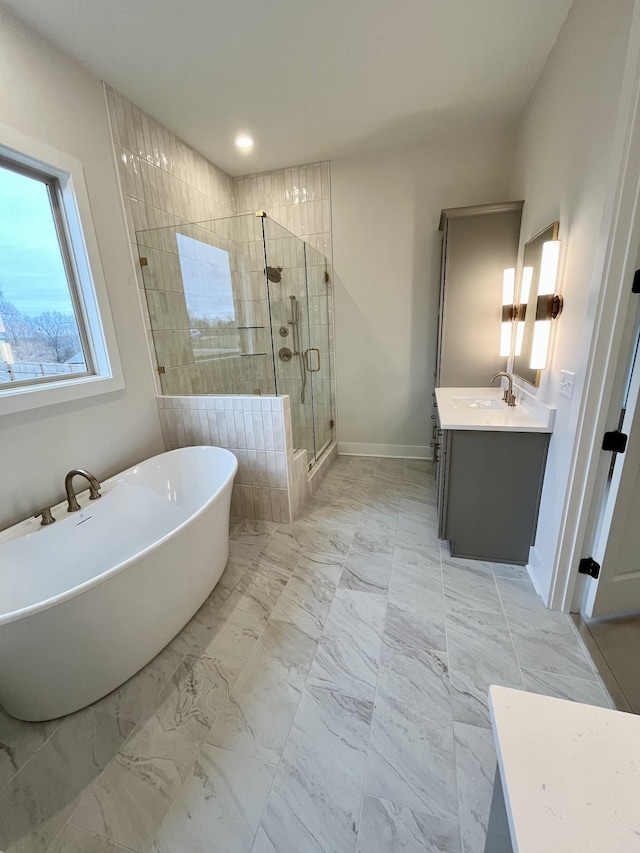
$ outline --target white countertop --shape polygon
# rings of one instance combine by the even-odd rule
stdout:
[[[506,807],[514,853],[629,853],[640,850],[640,716],[501,687],[492,686],[489,691],[491,714]]]
[[[461,430],[536,432],[550,433],[553,429],[555,410],[541,403],[531,396],[519,391],[519,396],[515,407],[508,407],[502,400],[502,389],[498,387],[480,388],[456,388],[440,387],[435,389],[440,422],[442,429]],[[489,403],[495,408],[483,407]]]

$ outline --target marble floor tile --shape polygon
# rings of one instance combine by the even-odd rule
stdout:
[[[408,609],[417,616],[429,620],[433,616],[437,623],[441,622],[445,612],[444,601],[443,573],[439,566],[434,566],[428,563],[421,566],[394,563],[389,588],[389,603]]]
[[[494,575],[490,564],[477,561],[477,565],[456,565],[450,558],[442,561],[445,601],[448,608],[470,608],[488,612],[493,612],[502,614],[503,610]]]
[[[118,688],[96,702],[93,707],[103,712],[131,720],[136,722],[153,707],[161,691],[176,671],[185,656],[182,651],[170,645],[164,649],[147,665]]]
[[[397,515],[399,511],[402,494],[400,486],[389,485],[376,481],[370,490],[368,499],[362,511],[363,516],[388,524],[392,524],[397,527]]]
[[[359,485],[346,485],[338,491],[337,491],[330,503],[330,507],[334,509],[342,509],[352,513],[357,512],[362,512],[368,499],[370,486],[363,487]]]
[[[251,670],[251,680],[240,678],[232,694],[225,702],[211,731],[207,737],[206,742],[241,755],[276,765],[280,760],[302,693],[301,688],[282,680],[278,672],[273,669],[260,671],[257,679]]]
[[[404,478],[404,482],[417,482],[417,483],[433,481],[433,462],[430,460],[417,460],[407,459],[405,463]]]
[[[144,853],[152,842],[165,815],[189,774],[202,745],[227,696],[227,686],[213,662],[206,659],[187,658],[160,696],[155,712],[139,724],[101,776],[85,794],[72,819],[73,824],[122,845]]]
[[[374,477],[386,477],[392,475],[397,475],[401,481],[404,477],[405,461],[403,458],[386,458],[382,457],[378,459],[378,463],[374,472]]]
[[[214,607],[207,599],[207,601],[169,644],[166,648],[184,656],[198,652],[199,646],[199,641],[205,631],[211,627],[217,616],[218,607]]]
[[[332,557],[336,560],[345,561],[349,552],[353,540],[354,528],[350,526],[333,524],[329,521],[324,520],[304,530],[301,537],[301,550],[308,555],[320,554]]]
[[[413,709],[396,703],[392,705],[377,696],[373,718],[365,792],[373,796],[428,813],[445,821],[454,822],[458,821],[458,808],[452,724],[450,720],[426,720]]]
[[[240,593],[243,597],[253,599],[244,609],[254,607],[256,611],[261,607],[268,618],[283,591],[290,575],[282,573],[272,568],[263,567],[258,560],[254,567],[248,570],[238,583],[234,591]]]
[[[127,848],[75,826],[69,823],[46,853],[130,853],[131,848]]]
[[[406,529],[399,521],[395,539],[394,558],[399,547],[404,553],[413,552],[416,559],[427,560],[433,564],[441,565],[441,551],[437,536],[436,530],[432,528],[418,527],[418,530],[413,524],[408,524]]]
[[[493,789],[493,783],[497,761],[493,735],[489,729],[456,722],[454,726],[454,736],[460,812],[460,824],[463,853],[484,853],[486,833]]]
[[[301,549],[300,543],[293,529],[293,525],[281,525],[273,533],[261,552],[260,559],[261,567],[272,568],[282,573],[291,573],[295,569]]]
[[[205,744],[202,748],[193,770],[163,821],[156,839],[151,849],[152,853],[214,853],[249,853],[273,780],[276,768],[264,763]]]
[[[454,720],[480,726],[490,727],[490,718],[488,708],[488,687],[493,684],[524,689],[523,680],[504,615],[471,610],[460,609],[459,613],[449,612],[447,616],[447,634],[452,704]]]
[[[342,570],[341,563],[322,563],[323,569],[318,571],[317,566],[306,560],[301,560],[272,612],[272,619],[287,620],[315,638],[320,639]]]
[[[441,559],[439,546],[437,541],[430,544],[420,544],[409,534],[397,531],[393,556],[393,565],[415,570],[420,572],[426,567],[441,569]]]
[[[287,851],[303,851],[307,853],[327,853],[331,851],[354,851],[359,823],[373,703],[325,690],[306,689],[303,694],[260,826],[252,849],[253,853],[283,853]]]
[[[230,540],[243,542],[264,547],[277,527],[277,523],[258,520],[244,519],[237,519],[232,522],[230,533]]]
[[[266,624],[262,619],[263,614],[233,606],[211,628],[205,631],[198,644],[198,655],[213,662],[217,668],[219,674],[224,680],[229,691],[248,660]]]
[[[258,558],[262,550],[263,546],[242,541],[236,540],[231,540],[229,544],[229,559],[222,575],[218,583],[223,587],[232,590],[248,569]]]
[[[401,709],[407,707],[418,717],[430,720],[452,721],[451,702],[447,659],[445,653],[420,649],[406,649],[402,650],[383,644],[382,655],[377,687],[377,701],[383,701],[392,708],[397,705]]]
[[[554,697],[607,708],[612,707],[612,703],[600,683],[594,680],[588,680],[561,675],[551,672],[537,671],[522,669],[525,685],[528,691]]]
[[[595,675],[590,660],[582,642],[576,635],[569,621],[569,617],[561,613],[567,621],[563,623],[551,622],[543,627],[539,624],[535,624],[533,619],[516,619],[508,615],[509,626],[513,637],[513,643],[519,663],[523,668],[544,671],[593,681]]]
[[[491,563],[496,578],[501,577],[529,581],[529,576],[526,567],[516,565],[501,563]]]
[[[388,601],[384,633],[384,642],[398,650],[415,649],[446,650],[446,638],[444,609],[439,613],[435,610],[427,614],[417,614],[411,604],[400,604]]]
[[[356,528],[352,544],[354,551],[369,553],[393,555],[396,526],[395,520],[385,522],[363,513],[362,519]]]
[[[309,686],[333,690],[350,696],[373,700],[377,677],[386,604],[386,600],[380,596],[343,589],[338,589],[330,610],[323,634],[308,679]]]
[[[326,508],[322,517],[322,521],[332,524],[349,526],[354,527],[358,525],[362,518],[362,509],[349,507],[335,506],[331,502]]]
[[[402,497],[434,506],[436,503],[435,489],[431,483],[426,483],[404,482],[402,488]]]
[[[44,853],[63,828],[86,790],[118,751],[134,726],[131,722],[89,708],[67,717],[45,743],[0,792],[0,848],[6,853]]]
[[[356,853],[426,853],[460,853],[460,834],[457,822],[443,820],[425,812],[416,811],[389,801],[364,795],[362,812]]]
[[[388,554],[365,552],[359,552],[352,549],[345,563],[339,585],[343,589],[386,595],[388,591],[391,574],[392,556]]]
[[[43,722],[33,723],[25,722],[12,717],[0,707],[0,790],[13,778],[20,769],[42,746],[61,724],[61,719]]]

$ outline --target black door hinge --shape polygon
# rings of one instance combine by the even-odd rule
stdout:
[[[640,293],[640,269],[637,269],[634,275],[632,286],[632,293]]]
[[[605,432],[602,445],[602,450],[615,452],[616,453],[623,453],[625,452],[628,439],[628,435],[618,430],[615,431]]]
[[[586,574],[595,579],[599,577],[601,565],[592,558],[588,557],[580,560],[578,572],[582,574]]]

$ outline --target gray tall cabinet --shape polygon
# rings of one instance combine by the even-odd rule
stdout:
[[[506,358],[499,355],[502,302],[503,270],[516,267],[523,201],[442,210],[440,225],[443,237],[435,385],[446,387],[487,387],[493,374],[506,368]]]

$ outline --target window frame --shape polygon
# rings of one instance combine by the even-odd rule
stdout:
[[[87,372],[64,375],[59,379],[29,380],[0,386],[0,416],[118,391],[124,389],[124,381],[102,265],[82,163],[74,158],[0,123],[0,164],[45,181],[48,187],[63,260],[87,366]]]

